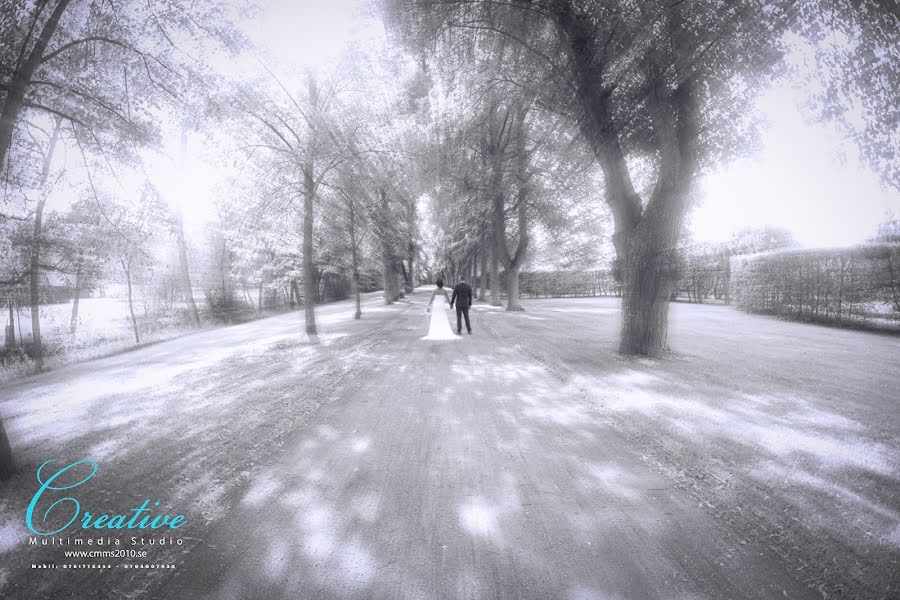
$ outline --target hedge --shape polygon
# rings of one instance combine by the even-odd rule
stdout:
[[[599,270],[590,271],[553,271],[521,272],[519,276],[519,286],[520,296],[524,298],[557,297],[583,297],[620,295],[621,290],[611,271]]]
[[[843,248],[787,250],[731,258],[731,296],[737,307],[748,312],[769,314],[800,320],[849,325],[861,325],[877,328],[900,329],[900,242],[881,242]]]

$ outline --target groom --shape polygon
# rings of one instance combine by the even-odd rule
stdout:
[[[472,333],[469,317],[469,309],[472,303],[473,297],[472,289],[465,281],[465,277],[460,277],[459,283],[454,287],[452,297],[450,301],[450,309],[456,304],[457,328],[456,333],[461,336],[461,317],[464,316],[468,334]]]

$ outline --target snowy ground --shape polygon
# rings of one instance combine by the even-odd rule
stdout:
[[[82,298],[79,302],[79,317],[75,335],[70,334],[72,303],[47,305],[41,307],[41,332],[45,355],[45,364],[51,368],[97,357],[128,349],[134,345],[133,327],[129,317],[127,301],[119,298]],[[139,302],[135,306],[141,326],[141,344],[173,338],[192,330],[187,326],[169,323],[148,332],[144,324],[146,320],[140,316],[144,307]],[[30,344],[32,339],[30,307],[23,307],[16,312],[14,317],[16,339]],[[30,362],[11,361],[0,365],[0,383],[22,376],[33,368]],[[6,324],[6,314],[4,310],[0,319]]]
[[[665,361],[625,360],[615,354],[619,304],[610,298],[526,301],[526,313],[509,313],[478,304],[472,309],[474,335],[455,341],[424,341],[426,292],[387,308],[368,300],[363,321],[353,321],[349,302],[319,308],[319,339],[305,338],[300,312],[181,338],[117,356],[74,365],[3,387],[0,410],[20,462],[21,475],[0,489],[0,598],[83,598],[87,589],[109,598],[742,598],[897,597],[900,523],[897,399],[900,388],[900,338],[750,317],[723,306],[672,305],[670,343],[675,353]],[[122,512],[151,497],[187,516],[188,524],[176,534],[185,545],[151,547],[149,561],[178,565],[173,570],[123,569],[121,558],[108,570],[31,570],[31,562],[65,562],[60,548],[28,546],[22,515],[37,486],[33,473],[43,460],[73,461],[87,456],[102,467],[78,499],[99,512]]]

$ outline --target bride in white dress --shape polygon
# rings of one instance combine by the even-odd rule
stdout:
[[[453,340],[459,338],[452,329],[449,320],[446,309],[450,301],[449,293],[443,286],[443,281],[439,278],[436,282],[437,287],[433,291],[426,311],[431,313],[430,325],[428,333],[422,340]]]

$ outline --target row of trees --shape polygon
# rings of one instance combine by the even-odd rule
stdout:
[[[183,107],[194,104],[199,95],[192,85],[197,67],[172,40],[208,38],[225,48],[232,39],[206,31],[218,30],[214,17],[227,9],[227,3],[210,3],[184,11],[175,3],[133,3],[115,7],[100,2],[44,1],[1,3],[3,45],[0,51],[0,153],[4,191],[0,222],[0,236],[6,240],[0,256],[0,289],[11,304],[26,288],[31,310],[31,354],[37,368],[41,368],[44,356],[40,324],[41,287],[47,273],[66,274],[75,288],[72,327],[76,327],[79,293],[96,284],[107,264],[116,263],[122,271],[136,341],[140,338],[132,291],[136,276],[152,262],[147,245],[166,222],[181,234],[180,221],[164,216],[164,203],[155,186],[145,178],[133,177],[139,169],[141,149],[160,142],[159,117],[175,103]],[[46,210],[59,197],[69,197],[66,214]],[[131,184],[104,185],[104,179],[129,173]]]
[[[668,304],[682,273],[677,250],[694,180],[707,168],[750,146],[753,131],[746,117],[757,90],[786,69],[780,59],[794,45],[809,51],[818,83],[809,103],[818,115],[841,116],[852,106],[863,108],[843,124],[860,144],[867,159],[894,186],[900,179],[894,155],[900,144],[891,117],[896,96],[897,18],[884,4],[806,0],[799,2],[696,0],[691,2],[535,0],[511,1],[440,0],[417,2],[414,12],[401,0],[386,2],[395,25],[414,50],[434,65],[432,71],[456,106],[472,116],[470,128],[446,136],[455,158],[467,167],[441,175],[455,198],[466,192],[478,201],[466,201],[466,226],[454,219],[455,205],[445,209],[444,223],[452,233],[447,261],[466,272],[486,254],[491,281],[497,281],[497,265],[505,266],[510,284],[509,308],[516,308],[516,275],[531,238],[528,201],[537,213],[534,183],[541,131],[556,131],[551,123],[559,118],[559,133],[549,137],[594,160],[602,175],[603,198],[614,220],[613,241],[623,293],[620,350],[623,354],[661,355],[666,349]],[[559,158],[559,148],[547,153]]]
[[[356,318],[361,318],[360,291],[372,288],[375,273],[389,303],[415,284],[420,255],[417,238],[416,122],[422,115],[416,90],[416,70],[404,56],[370,47],[355,46],[328,65],[300,66],[275,58],[243,35],[239,24],[261,7],[219,1],[187,6],[175,0],[116,3],[39,0],[32,3],[2,2],[2,43],[0,51],[0,157],[4,192],[0,223],[0,295],[12,306],[27,296],[32,322],[30,353],[38,370],[42,367],[41,311],[51,279],[66,281],[73,291],[72,328],[77,326],[78,297],[90,290],[122,283],[135,343],[142,339],[145,324],[159,323],[161,312],[139,307],[149,295],[161,295],[184,323],[199,325],[204,314],[234,317],[254,301],[259,310],[280,302],[305,307],[307,333],[316,334],[315,303],[347,294],[348,280],[356,296]],[[234,164],[234,175],[219,186],[216,210],[203,234],[187,232],[182,214],[190,199],[181,187],[192,177],[187,140],[201,140],[214,161]],[[8,439],[0,423],[0,480],[14,472]],[[255,63],[253,72],[239,74],[218,67],[225,56]]]

